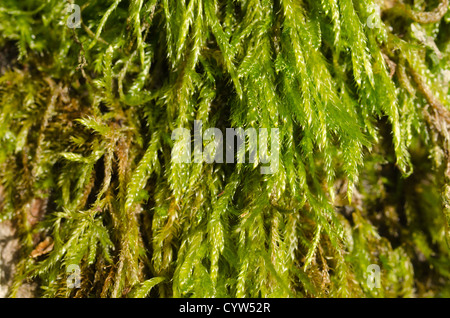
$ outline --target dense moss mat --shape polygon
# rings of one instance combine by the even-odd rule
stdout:
[[[450,149],[449,145],[450,17],[448,1],[303,0],[75,0],[80,9],[80,26],[76,27],[77,10],[67,11],[69,2],[58,0],[1,0],[0,7],[0,174],[1,219],[13,219],[22,239],[21,258],[10,294],[14,296],[22,283],[32,281],[38,283],[37,297],[449,297]],[[280,137],[279,167],[275,174],[260,174],[261,163],[176,163],[181,143],[170,138],[175,128],[193,129],[195,120],[201,120],[204,128],[279,128]],[[380,289],[368,283],[370,264],[380,266]],[[78,273],[81,279],[79,289],[68,284]]]

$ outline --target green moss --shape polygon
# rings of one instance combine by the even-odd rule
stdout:
[[[73,13],[66,10],[69,1],[3,0],[0,6],[0,169],[1,219],[14,219],[22,240],[21,258],[11,297],[25,279],[37,281],[42,297],[414,297],[444,297],[450,293],[449,248],[450,157],[449,150],[450,13],[448,1],[276,0],[147,0],[74,1],[81,8],[81,28],[69,28],[66,23]],[[177,146],[170,137],[175,128],[193,129],[195,120],[201,120],[205,128],[280,128],[280,166],[275,174],[260,174],[261,163],[249,164],[204,163],[178,164],[170,151]],[[73,264],[80,267],[81,288],[68,288],[66,268]],[[369,288],[367,267],[373,263],[381,267],[381,288]],[[53,239],[52,249],[32,258],[46,236]]]

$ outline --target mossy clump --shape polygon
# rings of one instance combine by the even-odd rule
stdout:
[[[0,220],[12,219],[22,240],[21,257],[10,295],[14,296],[23,282],[32,280],[38,284],[37,297],[450,297],[450,187],[450,21],[449,0],[127,0],[1,0],[0,11]],[[203,131],[209,128],[278,128],[280,145],[278,169],[271,174],[260,174],[261,163],[179,163],[181,141],[172,139],[175,128],[194,129],[194,121],[203,122]],[[380,266],[380,286],[369,284],[371,265]]]

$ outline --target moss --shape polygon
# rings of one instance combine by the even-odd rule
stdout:
[[[24,280],[39,284],[39,297],[442,297],[449,296],[449,220],[450,182],[449,131],[450,17],[448,1],[276,0],[129,0],[63,1],[3,0],[0,7],[0,152],[1,220],[13,219],[22,241],[21,259],[10,295],[14,296]],[[280,137],[279,167],[274,174],[260,174],[261,163],[177,163],[181,142],[171,138],[175,128],[194,129],[194,120],[201,120],[205,128],[279,128]],[[371,264],[380,266],[381,288],[371,288],[367,281]],[[66,10],[69,3],[80,6],[80,27],[70,28],[77,11]],[[79,266],[80,286],[67,284],[74,274],[71,265]]]

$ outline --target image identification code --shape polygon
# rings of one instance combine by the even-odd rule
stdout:
[[[211,304],[210,305],[202,304],[193,304],[188,302],[185,304],[180,305],[179,312],[182,313],[203,313],[209,316],[214,311],[220,312],[231,313],[270,313],[270,303],[258,303],[248,302],[250,303],[236,302],[237,303],[230,302],[224,303],[223,306],[219,306]]]

